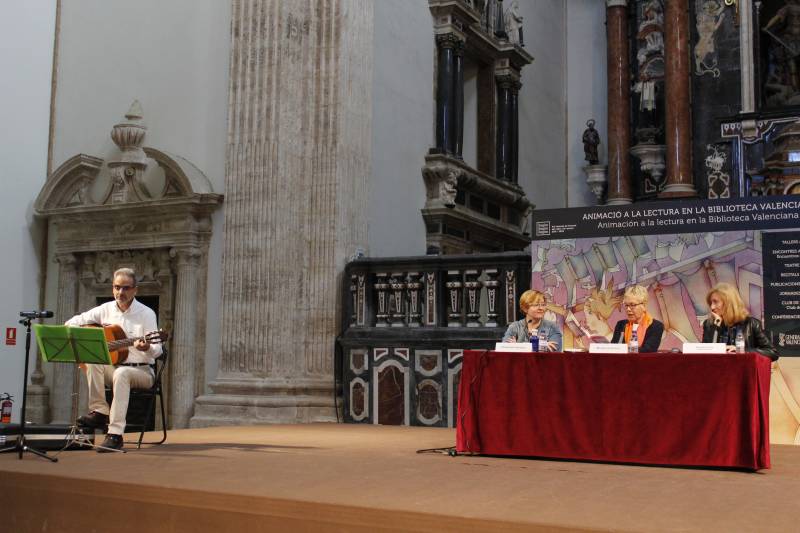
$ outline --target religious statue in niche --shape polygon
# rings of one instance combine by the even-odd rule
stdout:
[[[717,79],[721,74],[718,64],[717,53],[714,40],[716,32],[725,18],[725,4],[720,0],[696,0],[696,25],[698,36],[698,40],[694,48],[695,64],[695,74],[699,76],[710,74]]]
[[[518,0],[512,0],[510,5],[505,14],[506,31],[510,43],[515,44],[524,47],[522,23],[523,18],[521,14]]]
[[[640,95],[639,110],[653,112],[656,106],[656,84],[664,79],[664,51],[663,28],[663,7],[662,0],[647,0],[641,7],[641,14],[637,34],[638,49],[637,54],[638,71],[637,80],[633,88],[634,92]]]
[[[797,56],[800,52],[800,0],[786,0],[784,4],[765,25],[762,29],[770,38],[767,47],[767,59],[766,78],[764,86],[765,100],[767,107],[771,107],[800,104],[800,76]]]
[[[599,163],[598,152],[598,146],[600,142],[599,132],[595,128],[595,119],[589,119],[586,124],[588,128],[583,132],[582,139],[585,155],[585,160],[591,165],[595,165]]]

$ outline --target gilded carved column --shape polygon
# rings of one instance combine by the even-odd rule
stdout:
[[[78,301],[78,283],[77,258],[73,253],[56,254],[56,261],[59,265],[57,306],[55,324],[62,324],[76,314]],[[74,365],[68,364],[51,364],[53,374],[52,401],[51,411],[53,423],[70,423],[72,418],[75,369]]]
[[[630,131],[630,83],[629,46],[627,26],[627,0],[607,0],[607,45],[608,153],[608,174],[607,205],[630,204],[633,199],[629,153],[631,144]]]
[[[691,122],[690,111],[690,85],[691,79],[689,13],[689,0],[670,0],[665,2],[664,13],[665,102],[666,184],[659,196],[660,198],[691,197],[698,196],[694,186],[692,172]]]
[[[335,421],[333,382],[335,340],[340,326],[341,278],[345,264],[358,247],[367,247],[366,210],[371,151],[372,26],[373,0],[331,0],[324,2],[287,2],[283,0],[233,0],[225,183],[226,201],[223,251],[219,372],[209,386],[212,392],[197,398],[191,426],[246,423]]]
[[[197,280],[199,261],[202,255],[200,249],[195,247],[178,247],[170,249],[170,255],[174,261],[174,270],[176,274],[176,283],[173,338],[171,343],[172,351],[169,355],[169,369],[171,389],[169,417],[172,427],[180,428],[187,427],[193,413],[195,396],[195,374],[196,362],[203,354],[197,354],[197,319],[198,299]]]

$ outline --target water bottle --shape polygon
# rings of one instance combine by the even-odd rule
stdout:
[[[737,331],[735,339],[735,348],[737,353],[745,353],[745,343],[743,333],[740,327]]]
[[[538,330],[533,332],[532,332],[530,336],[530,340],[533,353],[534,352],[538,352],[539,350],[539,339]]]
[[[638,335],[636,330],[632,331],[632,332],[630,341],[628,345],[628,353],[639,353],[639,348]]]
[[[547,338],[546,332],[540,328],[538,332],[538,343],[539,351],[545,352],[548,351]]]

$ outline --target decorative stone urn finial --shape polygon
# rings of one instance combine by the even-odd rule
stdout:
[[[134,121],[141,124],[143,117],[143,111],[140,103],[138,100],[134,100],[125,116],[125,117],[131,121]]]
[[[127,121],[116,124],[112,129],[111,137],[115,144],[119,147],[122,152],[121,161],[128,162],[144,162],[146,158],[145,154],[141,147],[143,143],[147,128],[143,125],[143,112],[139,101],[135,100],[131,105],[128,111],[125,115]]]
[[[143,125],[143,112],[139,100],[134,100],[125,116],[126,121],[114,125],[111,132],[111,138],[121,151],[120,156],[108,161],[112,182],[111,202],[115,203],[146,200],[148,196],[145,189],[140,185],[140,180],[147,165],[146,161],[147,157],[142,147],[147,128]]]

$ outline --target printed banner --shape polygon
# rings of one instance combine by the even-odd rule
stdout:
[[[646,235],[697,232],[718,232],[745,228],[762,230],[800,227],[800,195],[775,197],[757,197],[723,200],[688,200],[652,203],[639,203],[621,206],[605,206],[586,208],[535,210],[533,215],[534,229],[534,240],[626,235]]]
[[[587,349],[590,342],[609,342],[616,322],[626,318],[621,303],[624,288],[637,283],[648,289],[647,311],[666,326],[660,349],[680,349],[684,342],[701,342],[702,323],[710,314],[705,296],[716,283],[725,282],[736,286],[752,316],[763,321],[781,355],[800,355],[800,245],[789,230],[800,226],[800,196],[787,196],[714,201],[700,200],[539,211],[534,215],[535,235],[532,245],[532,287],[548,294],[548,319],[558,322],[564,330],[564,349]],[[768,228],[775,232],[761,232]]]
[[[762,237],[763,251],[763,278],[765,327],[773,336],[776,347],[781,355],[800,355],[800,240],[795,232],[785,233],[764,233]]]

